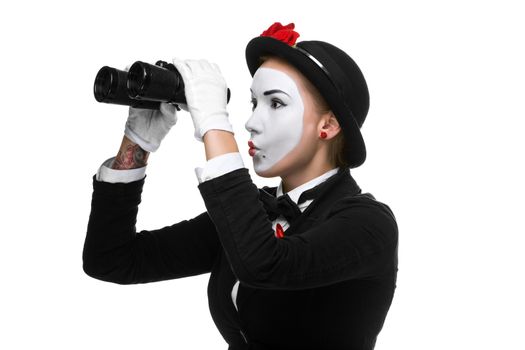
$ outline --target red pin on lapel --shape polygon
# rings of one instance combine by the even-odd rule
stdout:
[[[276,225],[275,237],[276,236],[278,238],[283,238],[284,236],[284,231],[282,227],[278,222]]]

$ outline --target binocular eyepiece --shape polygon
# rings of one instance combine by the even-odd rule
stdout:
[[[186,100],[184,90],[184,85],[182,77],[173,64],[162,61],[157,61],[154,65],[139,61],[137,61],[130,67],[128,72],[110,67],[106,66],[102,67],[97,74],[94,84],[94,93],[95,99],[99,102],[126,105],[136,108],[155,109],[159,109],[161,102],[167,102],[175,104],[186,104]],[[227,95],[227,103],[230,99],[230,91],[228,88]]]

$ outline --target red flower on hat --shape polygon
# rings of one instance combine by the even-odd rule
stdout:
[[[291,46],[295,45],[296,40],[300,35],[292,29],[296,28],[295,27],[294,23],[291,23],[285,26],[284,26],[279,22],[275,22],[266,30],[260,35],[266,37],[271,37],[278,40],[283,42]]]

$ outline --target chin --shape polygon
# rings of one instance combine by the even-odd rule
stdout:
[[[269,168],[263,168],[260,161],[254,159],[253,162],[254,169],[257,175],[261,177],[268,178],[275,177],[279,175],[274,172],[275,167],[275,164]]]
[[[254,170],[257,175],[261,177],[268,178],[274,177],[278,175],[274,175],[272,171],[269,171],[272,169],[269,169],[262,171],[255,165],[254,166]]]
[[[276,163],[274,163],[271,167],[262,169],[261,163],[254,160],[253,164],[256,174],[261,177],[267,178],[280,177],[287,168],[288,163],[284,163],[283,160],[285,159],[282,159]]]

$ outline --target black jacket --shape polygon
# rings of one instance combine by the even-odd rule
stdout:
[[[276,238],[270,221],[259,195],[261,190],[253,184],[247,168],[241,168],[197,185],[208,210],[195,217],[158,230],[136,232],[135,225],[144,180],[115,184],[100,182],[93,177],[94,192],[83,254],[83,268],[88,275],[101,280],[124,284],[142,283],[186,277],[211,272],[208,288],[209,307],[214,322],[231,349],[373,349],[392,301],[396,284],[398,257],[398,229],[394,215],[387,205],[378,201],[369,193],[363,193],[346,167],[317,186],[323,186],[321,193],[287,229],[284,238]],[[240,282],[236,300],[238,313],[231,299],[231,290],[237,278]],[[277,186],[268,189],[274,195]]]

